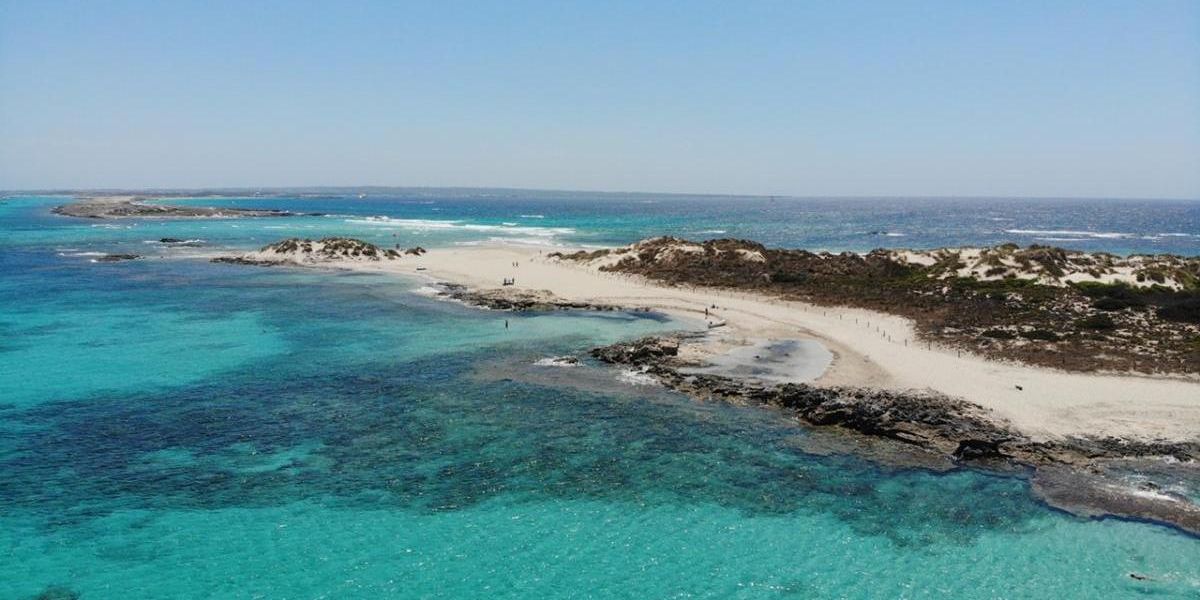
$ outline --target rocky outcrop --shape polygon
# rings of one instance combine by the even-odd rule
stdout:
[[[1001,445],[1019,438],[1007,429],[996,426],[974,405],[942,395],[928,392],[902,392],[852,387],[822,387],[799,383],[770,385],[718,375],[682,373],[679,369],[687,365],[678,360],[679,341],[673,338],[649,337],[638,340],[592,349],[592,356],[606,363],[638,367],[667,387],[702,399],[713,399],[740,405],[767,405],[783,409],[809,424],[819,426],[835,426],[873,436],[889,438],[925,447],[946,455],[954,455],[962,442],[968,449],[958,453],[962,458],[968,460],[981,456],[975,449]]]
[[[161,244],[173,247],[199,247],[204,245],[204,240],[200,239],[184,239],[168,237],[158,239],[160,244]]]
[[[104,254],[106,255],[99,256],[93,259],[94,262],[103,262],[107,263],[112,262],[118,262],[134,260],[141,258],[141,255],[131,254]]]
[[[331,237],[318,240],[291,238],[267,245],[257,251],[236,256],[214,258],[211,262],[265,266],[286,265],[300,265],[305,266],[334,264],[344,262],[374,262],[399,259],[402,255],[398,250],[381,248],[373,244],[352,238]]]
[[[658,363],[664,358],[677,356],[679,351],[679,341],[675,339],[662,337],[647,337],[633,342],[617,344],[596,348],[591,351],[592,356],[606,363],[639,366]]]
[[[793,383],[770,385],[722,376],[680,373],[680,368],[688,366],[679,357],[679,339],[671,337],[650,337],[593,349],[590,355],[605,363],[633,367],[665,386],[698,399],[777,408],[809,425],[902,442],[965,465],[989,469],[1035,468],[1035,490],[1057,507],[1088,516],[1113,515],[1157,520],[1200,535],[1200,508],[1178,496],[1116,485],[1111,478],[1097,474],[1107,465],[1133,457],[1171,458],[1173,463],[1200,469],[1200,443],[1157,442],[1108,438],[1035,441],[996,420],[975,405],[937,393],[844,387],[826,387]]]
[[[575,301],[569,301],[555,295],[547,290],[530,290],[514,288],[474,289],[462,285],[450,283],[440,283],[440,296],[475,306],[493,310],[522,311],[587,310],[609,311],[622,310],[621,306]]]

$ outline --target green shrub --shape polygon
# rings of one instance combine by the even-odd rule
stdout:
[[[1013,339],[1017,336],[1010,331],[998,329],[990,329],[980,333],[984,337],[995,339],[1002,339],[1009,340]]]
[[[1032,340],[1036,340],[1056,342],[1062,338],[1056,333],[1051,331],[1040,329],[1035,329],[1027,332],[1022,332],[1019,336]]]
[[[1111,330],[1117,328],[1115,323],[1109,315],[1097,314],[1081,319],[1075,323],[1077,326],[1084,329],[1099,330]]]

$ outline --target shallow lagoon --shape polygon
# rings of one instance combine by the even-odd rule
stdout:
[[[142,222],[127,230],[56,221],[31,202],[0,208],[0,272],[0,598],[26,598],[59,584],[91,598],[212,597],[659,597],[1196,597],[1200,592],[1200,541],[1165,527],[1117,520],[1084,521],[1038,503],[1022,478],[886,467],[850,455],[806,453],[806,432],[768,411],[700,404],[665,390],[620,384],[617,373],[597,367],[538,367],[537,360],[628,337],[693,325],[648,315],[565,313],[513,316],[474,310],[410,293],[422,283],[359,275],[247,268],[186,259],[97,264],[55,248],[114,249],[198,225]],[[227,221],[201,223],[234,235]]]

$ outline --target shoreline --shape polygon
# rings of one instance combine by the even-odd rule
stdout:
[[[373,247],[375,253],[329,256],[275,252],[278,246],[216,262],[326,268],[401,276],[438,284],[445,298],[497,310],[652,310],[683,318],[719,320],[722,326],[691,334],[667,334],[590,350],[592,358],[627,369],[698,400],[774,409],[806,426],[847,435],[852,447],[855,439],[889,440],[935,462],[999,472],[1028,469],[1035,494],[1050,505],[1085,518],[1113,517],[1157,522],[1200,537],[1200,504],[1156,481],[1131,478],[1131,474],[1157,470],[1192,479],[1200,474],[1200,383],[1180,378],[1063,372],[1035,366],[995,362],[952,350],[903,342],[916,338],[908,319],[860,309],[838,309],[782,300],[751,292],[722,296],[709,289],[659,285],[636,276],[616,275],[549,257],[537,249],[495,245],[436,249],[410,256]],[[767,382],[737,375],[687,372],[754,343],[817,340],[833,357],[819,377],[793,382]]]
[[[504,246],[435,249],[420,258],[380,264],[354,263],[351,268],[423,277],[427,280],[448,281],[479,290],[498,288],[521,292],[543,289],[568,302],[655,309],[676,316],[703,319],[706,306],[711,316],[725,321],[725,326],[709,331],[703,348],[695,350],[695,360],[726,351],[752,339],[815,339],[833,354],[832,364],[812,383],[824,386],[846,385],[894,390],[932,390],[979,405],[998,423],[1004,423],[1035,440],[1048,441],[1074,437],[1114,437],[1151,441],[1196,442],[1200,437],[1200,381],[1190,377],[1146,375],[1083,374],[988,360],[952,350],[917,343],[912,324],[906,318],[860,309],[836,309],[771,298],[749,292],[723,296],[719,291],[660,286],[636,277],[613,275],[547,258],[537,250]],[[514,285],[500,288],[504,278],[515,278]]]
[[[221,262],[342,269],[398,275],[433,283],[449,283],[473,297],[475,304],[504,309],[584,308],[653,310],[681,318],[721,323],[681,351],[681,357],[696,362],[762,341],[787,340],[816,340],[833,355],[829,367],[810,383],[820,386],[851,386],[896,391],[933,391],[977,405],[995,422],[1011,428],[1036,441],[1058,441],[1074,437],[1109,437],[1151,442],[1200,442],[1200,377],[1189,374],[1084,373],[992,359],[920,340],[910,319],[860,308],[822,306],[758,293],[660,284],[636,275],[617,274],[547,256],[544,249],[496,244],[479,246],[439,248],[385,260],[353,256],[296,256],[265,251],[215,259]]]

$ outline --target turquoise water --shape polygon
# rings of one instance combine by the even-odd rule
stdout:
[[[378,200],[356,216],[174,222],[95,222],[50,216],[55,199],[25,198],[0,205],[0,598],[31,598],[51,586],[64,586],[87,598],[670,597],[882,597],[1037,598],[1200,597],[1200,540],[1165,527],[1133,521],[1079,519],[1048,508],[1031,495],[1025,479],[960,470],[944,473],[879,465],[847,454],[811,454],[812,434],[767,411],[704,404],[652,387],[629,385],[603,366],[543,367],[535,361],[615,340],[696,325],[645,314],[603,313],[506,314],[475,310],[412,293],[423,283],[375,276],[214,265],[197,256],[218,246],[250,247],[284,235],[348,233],[406,245],[472,243],[497,236],[518,243],[596,242],[636,235],[638,228],[601,209],[552,201],[464,200],[440,203],[446,224],[411,223],[428,199]],[[327,202],[319,211],[351,216],[352,199],[270,201],[288,209]],[[514,231],[506,214],[530,214],[532,201],[550,223]],[[149,259],[93,264],[85,253],[135,250]],[[203,238],[207,247],[177,249],[151,243],[161,237]],[[391,217],[383,225],[352,222],[371,215]],[[1092,244],[1131,244],[1108,236]]]

